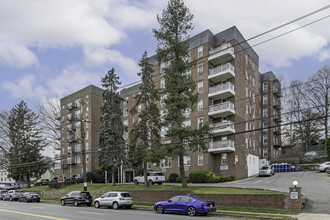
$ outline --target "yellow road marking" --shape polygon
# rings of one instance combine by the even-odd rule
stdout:
[[[55,217],[48,216],[35,214],[22,212],[9,210],[1,209],[0,210],[0,211],[5,212],[20,214],[25,215],[33,216],[43,218],[49,219],[60,220],[70,220],[68,219],[67,219]]]

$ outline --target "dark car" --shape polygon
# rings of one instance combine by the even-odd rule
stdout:
[[[25,192],[27,193],[23,193],[19,199],[19,202],[40,202],[40,198],[38,194],[30,192]]]
[[[34,184],[35,186],[48,185],[49,183],[49,179],[41,179],[37,180]]]
[[[13,190],[9,190],[8,192],[3,195],[3,200],[17,201],[23,193],[23,191]]]
[[[58,177],[55,177],[49,182],[53,183],[58,182]]]
[[[1,190],[0,193],[0,200],[2,200],[4,195],[4,194],[8,192],[8,190]]]
[[[73,191],[69,193],[66,196],[61,198],[61,205],[63,206],[67,204],[73,204],[76,206],[78,206],[82,204],[86,204],[87,206],[91,206],[93,200],[92,197],[89,192],[85,191]]]
[[[72,178],[71,176],[69,180],[73,180],[77,182],[78,183],[83,183],[83,175],[81,174],[75,174],[77,175],[73,175]]]
[[[216,211],[215,204],[213,201],[208,201],[204,199],[194,196],[176,196],[167,201],[158,202],[154,205],[154,209],[157,213],[161,214],[165,212],[177,212],[186,213],[190,216],[193,216],[199,213],[205,215],[211,212],[212,212]]]

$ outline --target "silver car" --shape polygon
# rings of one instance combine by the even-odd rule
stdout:
[[[262,167],[259,171],[259,177],[264,176],[270,176],[274,175],[274,170],[273,166],[269,165],[266,165]]]
[[[5,195],[4,193],[3,199],[4,201],[8,200],[13,201],[18,201],[21,196],[23,193],[23,191],[13,190],[9,190]]]
[[[94,200],[94,204],[95,208],[99,208],[102,206],[112,207],[113,209],[117,209],[120,207],[131,208],[131,207],[133,204],[132,198],[129,193],[125,192],[124,192],[110,191],[112,192],[108,192],[101,196],[101,197]]]
[[[326,162],[325,162],[321,164],[315,166],[315,170],[322,172],[328,172],[326,171],[330,170],[330,161]]]

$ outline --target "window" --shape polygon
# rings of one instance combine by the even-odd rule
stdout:
[[[246,86],[245,91],[245,96],[247,99],[248,95],[248,88]]]
[[[128,109],[125,108],[123,114],[124,117],[127,117],[128,115]]]
[[[263,98],[263,105],[267,105],[268,103],[268,95],[264,95]]]
[[[130,97],[125,97],[123,101],[123,105],[126,106],[127,106],[129,98]]]
[[[86,104],[90,103],[89,102],[89,95],[86,95]]]
[[[263,122],[263,132],[268,132],[268,122]]]
[[[227,161],[227,153],[222,153],[221,156],[221,165],[227,165],[228,164]]]
[[[269,83],[265,82],[263,84],[263,92],[268,92],[268,84]]]
[[[254,139],[253,142],[253,151],[255,151],[256,145],[255,146],[256,143]]]
[[[264,136],[263,137],[263,146],[268,146],[268,136],[266,135]]]
[[[268,158],[268,149],[264,149],[263,152],[263,158]]]
[[[160,88],[164,89],[165,87],[165,80],[163,77],[160,81]]]
[[[85,133],[85,139],[88,140],[89,135],[88,131],[86,132]]]
[[[166,158],[162,160],[161,159],[160,166],[162,168],[171,168],[171,165],[172,161],[171,157],[167,157],[169,158]]]
[[[201,117],[197,119],[197,128],[201,128],[203,125],[203,117]]]
[[[191,162],[190,156],[184,156],[184,166],[190,166]]]
[[[248,66],[248,55],[245,55],[245,65]]]
[[[198,93],[202,93],[203,91],[203,81],[199,81],[201,82],[198,82]]]
[[[89,159],[89,155],[86,155],[86,163],[88,163]]]
[[[245,115],[247,118],[248,114],[249,108],[247,104],[246,105]]]
[[[75,100],[75,105],[76,107],[80,107],[80,100]]]
[[[124,126],[127,127],[128,127],[128,120],[124,120],[123,123]]]
[[[268,117],[268,109],[263,109],[263,117]]]
[[[85,113],[86,115],[87,118],[89,114],[89,109],[87,105]]]
[[[89,149],[89,143],[87,141],[85,144],[85,150],[88,151]]]
[[[245,138],[246,149],[248,149],[249,145],[249,143],[248,138]]]
[[[256,78],[252,77],[252,84],[254,88],[255,86],[255,79]]]
[[[203,46],[199,46],[201,47],[198,47],[198,58],[202,57],[203,55]]]
[[[255,71],[255,65],[253,61],[252,63],[252,69],[254,73]]]
[[[78,165],[80,162],[80,155],[76,155],[78,156],[75,156],[75,161]]]
[[[141,103],[138,107],[138,112],[141,112],[142,108],[142,107]]]
[[[203,154],[198,154],[198,163],[199,167],[201,165],[203,165]]]
[[[245,72],[245,78],[247,82],[249,78],[249,77],[247,69]]]
[[[198,106],[198,111],[202,111],[203,109],[203,99],[201,99],[200,101],[199,99]]]
[[[255,101],[255,94],[254,91],[252,95],[253,103],[257,103]]]
[[[80,144],[76,144],[78,145],[75,145],[75,152],[77,153],[81,151],[81,149]]]
[[[123,139],[126,140],[128,139],[128,132],[123,132]]]
[[[184,127],[191,127],[191,120],[186,120],[188,121],[184,121],[183,124]]]
[[[199,75],[203,74],[203,64],[199,64],[197,67],[197,71]]]

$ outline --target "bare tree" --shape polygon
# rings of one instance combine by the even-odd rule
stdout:
[[[45,99],[37,106],[36,107],[38,111],[40,119],[41,119],[42,123],[41,125],[43,129],[43,136],[46,137],[46,141],[48,142],[48,146],[50,146],[53,151],[54,155],[55,153],[55,149],[59,147],[60,147],[60,132],[61,127],[60,126],[60,122],[58,119],[60,116],[61,107],[60,106],[60,99],[57,97],[53,97],[55,98],[51,98]]]
[[[9,112],[5,111],[1,111],[3,112],[0,112],[0,154],[1,162],[0,162],[2,165],[4,161],[3,160],[8,153],[11,143],[9,137],[9,131],[8,124]]]
[[[299,91],[303,96],[310,104],[312,107],[316,108],[318,113],[323,118],[321,121],[323,127],[324,125],[324,132],[325,142],[325,151],[329,150],[327,147],[327,143],[329,132],[329,116],[330,112],[329,109],[330,99],[329,101],[330,93],[330,67],[326,65],[320,69],[309,79],[309,83],[304,88]],[[327,155],[330,157],[330,150]]]

